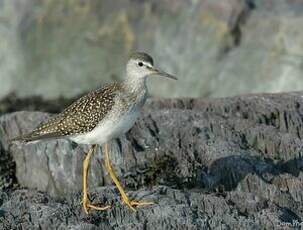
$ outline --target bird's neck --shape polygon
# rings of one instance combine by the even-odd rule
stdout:
[[[141,77],[127,76],[125,80],[125,86],[126,88],[129,92],[138,94],[138,93],[142,92],[146,93],[147,91],[146,81],[146,77]]]

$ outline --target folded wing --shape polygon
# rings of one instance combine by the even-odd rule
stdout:
[[[88,94],[83,96],[76,101],[55,117],[50,119],[46,122],[41,125],[28,134],[22,135],[12,139],[11,141],[19,141],[28,142],[38,140],[40,139],[57,138],[73,135],[80,134],[91,131],[106,115],[110,111],[114,104],[114,98],[120,86],[117,82],[97,90],[93,91]]]

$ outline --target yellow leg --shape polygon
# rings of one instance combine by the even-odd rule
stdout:
[[[85,213],[88,214],[90,208],[91,209],[99,210],[101,211],[109,209],[111,206],[100,207],[90,204],[90,202],[88,196],[87,185],[87,181],[89,166],[90,160],[93,154],[96,150],[97,145],[93,145],[92,147],[87,154],[87,155],[84,161],[83,162],[83,194],[82,203]]]
[[[122,201],[122,203],[125,203],[131,210],[135,211],[135,207],[140,206],[147,205],[151,205],[155,203],[151,202],[146,202],[130,201],[121,185],[116,176],[113,170],[109,159],[108,145],[106,142],[105,147],[105,166],[112,179],[115,184],[121,195]]]

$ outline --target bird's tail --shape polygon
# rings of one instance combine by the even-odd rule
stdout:
[[[30,132],[29,134],[25,134],[23,135],[17,136],[9,140],[9,143],[18,142],[16,141],[23,142],[28,142],[33,140],[32,135]]]
[[[34,130],[33,132],[26,134],[15,137],[9,140],[9,143],[17,142],[17,141],[25,143],[33,141],[35,141],[43,139],[55,139],[60,137],[60,135],[56,133],[48,133],[42,134],[38,131]]]

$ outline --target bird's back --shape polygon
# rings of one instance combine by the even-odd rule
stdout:
[[[90,131],[94,129],[101,119],[102,120],[104,118],[114,105],[114,99],[117,93],[121,88],[121,84],[117,83],[112,84],[104,87],[91,92],[83,96],[73,103],[62,112],[53,118],[50,119],[38,127],[28,134],[22,135],[11,140],[12,141],[21,141],[26,142],[33,141],[41,139],[56,138],[73,135],[85,133]]]

